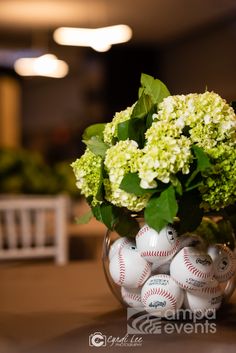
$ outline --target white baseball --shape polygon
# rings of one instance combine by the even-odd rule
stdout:
[[[147,280],[142,288],[141,293],[141,299],[145,309],[153,315],[163,317],[169,313],[167,312],[174,314],[182,305],[184,297],[184,292],[173,280],[169,275],[159,274],[151,277]]]
[[[110,261],[109,268],[110,274],[113,280],[116,284],[130,288],[137,288],[141,286],[147,279],[151,273],[151,264],[149,263],[143,258],[140,255],[135,249],[130,249],[124,247],[115,254],[113,256]]]
[[[199,311],[204,314],[205,313],[209,310],[215,309],[216,310],[220,307],[223,297],[223,293],[221,288],[217,280],[213,278],[206,286],[202,288],[198,291],[193,292],[187,291],[185,293],[184,304],[185,308],[190,309],[194,312],[199,312]]]
[[[110,248],[108,257],[110,261],[111,259],[115,253],[116,253],[121,249],[124,247],[130,247],[135,246],[135,242],[129,238],[127,237],[121,237],[114,241]]]
[[[141,299],[141,287],[137,288],[133,288],[121,287],[121,294],[124,301],[129,307],[138,308],[142,308],[143,306]]]
[[[189,290],[198,290],[203,287],[212,279],[213,275],[213,266],[211,257],[207,254],[198,250],[198,249],[190,247],[185,247],[175,256],[170,265],[170,274],[177,284],[184,289]]]
[[[208,249],[208,253],[212,259],[213,261],[214,276],[220,283],[228,281],[230,278],[234,276],[236,268],[236,258],[234,253],[226,246],[222,244],[217,244],[210,246]]]
[[[166,262],[174,256],[178,249],[179,241],[177,238],[177,233],[172,227],[168,226],[165,227],[159,232],[151,228],[146,224],[140,229],[140,230],[136,236],[136,243],[137,249],[140,253],[140,255],[148,261],[156,264],[160,266],[161,265]]]

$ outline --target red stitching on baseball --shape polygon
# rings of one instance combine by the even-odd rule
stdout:
[[[189,271],[195,275],[195,276],[200,277],[205,279],[209,278],[212,274],[211,272],[207,273],[205,273],[198,269],[191,263],[189,258],[188,255],[187,251],[184,247],[183,251],[184,253],[184,263]]]
[[[119,285],[123,285],[125,278],[125,263],[123,257],[121,253],[121,251],[119,251],[118,256],[118,260],[120,272],[119,280],[118,283]]]
[[[205,287],[201,288],[201,292],[208,294],[216,294],[219,290],[220,292],[220,287],[218,286],[214,287]]]
[[[150,229],[148,225],[145,225],[145,226],[141,228],[136,236],[136,239],[140,237],[140,236],[144,234]]]
[[[124,239],[124,241],[121,245],[119,250],[123,249],[124,246],[130,242],[128,239]]]
[[[174,296],[169,292],[164,289],[160,288],[150,288],[145,294],[142,301],[145,306],[146,306],[147,299],[151,296],[156,294],[159,295],[160,295],[169,300],[171,304],[175,309],[177,305],[177,302]]]
[[[143,257],[147,257],[152,256],[150,257],[154,256],[154,257],[158,256],[163,257],[164,255],[164,257],[172,255],[174,255],[176,251],[178,248],[179,244],[179,240],[178,239],[174,248],[168,251],[163,251],[165,250],[159,251],[153,251],[155,250],[151,251],[150,250],[148,251],[143,251],[139,254]]]
[[[141,275],[137,284],[138,287],[141,286],[146,279],[148,274],[150,273],[151,265],[148,263],[146,263],[145,267]]]
[[[136,294],[127,293],[123,295],[123,299],[127,299],[127,298],[132,300],[137,301],[141,303],[142,303],[141,300],[141,296]]]
[[[226,281],[233,277],[235,273],[236,272],[232,269],[232,265],[231,268],[226,274],[220,274],[219,271],[216,275],[215,273],[215,276],[218,281]]]

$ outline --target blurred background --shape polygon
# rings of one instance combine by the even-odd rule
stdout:
[[[216,91],[228,101],[235,100],[236,94],[236,72],[235,68],[236,50],[236,4],[235,0],[93,0],[0,0],[0,193],[4,195],[9,194],[51,194],[67,193],[73,201],[81,198],[75,186],[75,180],[69,164],[83,153],[84,148],[80,140],[84,129],[93,123],[110,121],[115,113],[133,104],[137,97],[141,72],[152,75],[164,81],[172,94],[202,92],[206,89]],[[130,32],[126,42],[103,47],[98,45],[99,38],[94,45],[78,46],[73,43],[66,45],[59,44],[54,31],[61,27],[71,27],[92,29],[118,25],[127,25]],[[55,55],[64,64],[64,73],[59,77],[44,76],[42,72],[31,74],[22,73],[15,63],[23,58],[38,58],[47,54]],[[83,213],[86,206],[76,204],[70,218],[72,223],[75,216]]]

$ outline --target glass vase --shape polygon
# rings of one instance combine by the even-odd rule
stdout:
[[[128,304],[123,300],[121,292],[121,286],[117,285],[113,280],[110,273],[109,268],[109,254],[112,244],[117,240],[121,238],[119,234],[115,231],[107,230],[103,242],[102,259],[104,274],[108,285],[112,293],[115,297],[121,304],[124,307],[128,307]],[[209,239],[205,240],[204,237],[204,227],[201,223],[201,226],[193,233],[178,234],[178,238],[181,239],[182,248],[185,246],[196,246],[206,252],[209,245]],[[219,283],[223,291],[223,298],[222,305],[228,302],[232,295],[236,287],[236,273],[230,279],[223,283]],[[230,226],[231,232],[226,236],[222,235],[221,240],[218,239],[217,242],[213,242],[211,238],[210,241],[211,245],[218,244],[223,244],[228,246],[233,252],[236,257],[236,247],[235,236],[232,228]],[[205,217],[205,221],[213,223],[217,225],[217,222],[219,222],[219,217]],[[145,224],[144,218],[136,218],[139,224],[140,230]],[[178,229],[178,224],[174,224],[173,228]],[[135,238],[130,238],[131,240],[135,240]],[[154,274],[152,272],[151,276]]]

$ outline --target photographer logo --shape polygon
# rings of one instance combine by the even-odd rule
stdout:
[[[96,332],[92,334],[89,337],[89,346],[98,347],[105,347],[106,345],[106,336],[104,335],[100,332]]]

